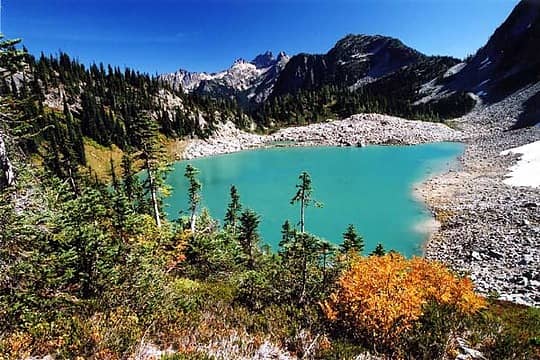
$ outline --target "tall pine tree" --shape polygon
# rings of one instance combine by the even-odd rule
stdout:
[[[184,176],[185,176],[189,183],[188,193],[189,201],[190,223],[190,228],[193,233],[195,231],[196,219],[196,215],[197,211],[201,198],[200,192],[201,188],[201,184],[197,178],[198,170],[194,167],[192,165],[188,164],[186,168]]]
[[[240,197],[236,187],[233,184],[230,189],[230,202],[227,208],[224,221],[224,226],[230,229],[233,233],[236,233],[236,229],[238,225],[238,219],[242,206],[240,202]]]

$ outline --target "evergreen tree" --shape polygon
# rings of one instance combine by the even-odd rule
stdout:
[[[200,192],[201,188],[201,184],[197,178],[198,170],[191,165],[187,164],[184,176],[186,177],[189,183],[188,194],[189,200],[190,222],[190,228],[193,233],[195,230],[196,214],[201,198]]]
[[[125,235],[128,231],[128,219],[134,214],[133,210],[133,206],[128,199],[125,193],[121,187],[117,186],[113,191],[111,195],[113,215],[114,220],[113,225],[120,239],[125,240]]]
[[[122,183],[123,190],[129,202],[133,203],[143,201],[141,184],[137,175],[133,167],[133,163],[134,161],[133,156],[130,152],[130,149],[124,153],[122,157],[120,167],[121,165]]]
[[[250,209],[245,209],[242,213],[239,219],[240,220],[239,233],[239,241],[242,247],[244,252],[248,259],[248,267],[251,271],[254,267],[254,251],[256,251],[259,240],[259,235],[257,231],[258,226],[260,221],[259,216],[255,212]]]
[[[108,220],[106,202],[100,192],[86,187],[79,197],[70,200],[64,199],[60,210],[53,220],[61,231],[53,240],[67,252],[71,252],[74,256],[65,258],[63,266],[65,274],[72,274],[65,280],[79,289],[79,293],[82,298],[88,299],[98,293],[102,284],[101,279],[104,271],[109,267],[114,266],[108,260],[108,256],[113,253],[109,252],[112,239],[103,226]]]
[[[370,255],[371,256],[384,256],[386,253],[382,244],[380,243],[379,242],[373,251]]]
[[[240,202],[240,197],[238,193],[237,189],[233,184],[230,189],[230,202],[227,208],[224,221],[224,226],[232,230],[233,234],[236,232],[238,216],[239,216],[242,206]]]
[[[282,226],[282,228],[281,232],[282,236],[280,241],[279,244],[279,248],[282,249],[286,248],[290,243],[294,237],[295,230],[291,227],[290,223],[287,219]]]
[[[327,241],[323,240],[321,240],[319,247],[322,254],[322,268],[323,278],[322,283],[325,288],[328,284],[328,273],[329,259],[331,258],[335,251],[334,246]]]
[[[340,251],[343,255],[352,252],[359,254],[363,253],[364,246],[364,242],[362,236],[358,235],[358,234],[353,224],[349,224],[347,228],[343,235],[343,242],[340,247]]]
[[[16,45],[17,45],[22,41],[19,39],[4,39],[4,35],[0,34],[0,64],[1,70],[0,77],[3,78],[9,77],[17,71],[22,69],[24,65],[24,60],[27,55],[25,51],[16,49]]]
[[[136,120],[134,130],[141,149],[141,156],[144,163],[144,168],[146,172],[146,179],[143,185],[144,188],[150,196],[153,216],[157,227],[161,227],[161,200],[159,197],[159,191],[164,182],[164,178],[166,169],[162,163],[164,149],[159,139],[157,128],[157,124],[154,122],[149,114],[145,113],[140,115]]]
[[[109,173],[111,177],[111,184],[114,190],[117,191],[118,191],[119,187],[115,169],[113,157],[110,157],[109,162]]]
[[[296,185],[297,191],[293,198],[290,200],[290,204],[293,205],[300,202],[300,219],[299,223],[301,233],[305,232],[305,209],[314,202],[315,206],[319,207],[322,205],[320,203],[316,202],[312,199],[312,194],[313,190],[310,175],[304,170],[299,177],[300,182]]]
[[[319,239],[309,233],[301,232],[296,232],[288,246],[281,250],[283,262],[284,274],[288,274],[288,278],[284,282],[294,301],[297,301],[299,305],[305,304],[308,298],[315,298],[310,295],[315,295],[321,285],[320,268],[321,243]]]
[[[121,186],[117,176],[112,157],[111,156],[109,163],[112,189],[111,194],[114,221],[113,224],[120,238],[123,239],[127,228],[127,220],[133,212],[133,208],[126,193],[125,187]],[[139,181],[132,178],[128,181]],[[130,187],[131,189],[134,185],[132,183]],[[131,171],[130,167],[127,171]],[[129,174],[128,178],[132,176]]]
[[[5,98],[1,96],[0,101],[0,187],[0,191],[7,187],[15,185],[15,169],[8,155],[8,146],[7,136],[10,129],[10,123],[14,121],[7,112]],[[4,39],[4,35],[0,34],[0,78],[2,82],[7,83],[7,79],[11,76],[11,81],[14,82],[13,74],[22,68],[25,52],[16,49],[15,46],[20,43],[19,39],[10,40]],[[15,85],[15,92],[18,90]]]

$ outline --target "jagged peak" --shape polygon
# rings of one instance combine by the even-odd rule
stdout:
[[[283,59],[288,59],[291,57],[284,52],[285,51],[280,51],[278,55],[277,60],[279,61]]]
[[[248,64],[249,62],[243,58],[237,58],[233,63],[233,65],[231,66],[233,66],[241,64]]]
[[[183,68],[179,68],[176,72],[176,73],[181,74],[187,74],[192,72],[188,70]]]
[[[276,60],[272,52],[270,51],[266,51],[265,53],[257,55],[251,62],[253,64],[258,68],[263,68],[268,67],[274,64]]]

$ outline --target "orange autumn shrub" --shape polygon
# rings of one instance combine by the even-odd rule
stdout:
[[[484,299],[475,294],[471,279],[458,277],[441,264],[420,258],[407,259],[398,254],[392,253],[383,256],[373,256],[355,259],[338,281],[336,290],[323,305],[323,309],[329,320],[349,332],[349,335],[385,346],[392,344],[406,331],[412,329],[416,321],[422,316],[424,306],[430,302],[450,306],[462,314],[472,314],[484,306]]]

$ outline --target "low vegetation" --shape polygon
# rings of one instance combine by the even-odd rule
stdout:
[[[454,351],[451,338],[464,335],[487,354],[504,354],[510,358],[533,358],[538,355],[539,315],[537,311],[487,301],[474,294],[470,280],[453,274],[441,265],[420,259],[406,259],[396,253],[362,256],[363,242],[352,225],[347,229],[339,249],[285,222],[277,254],[262,246],[257,230],[258,215],[241,206],[240,194],[233,191],[225,228],[203,210],[191,231],[191,216],[173,223],[163,220],[159,228],[151,208],[127,200],[126,179],[118,179],[117,187],[109,188],[93,182],[80,183],[81,193],[76,195],[68,185],[47,173],[33,169],[21,173],[17,187],[4,191],[0,208],[2,243],[3,278],[0,296],[1,321],[0,352],[11,358],[50,354],[60,358],[88,357],[118,359],[140,353],[149,345],[174,351],[170,358],[213,358],[251,356],[269,349],[307,358],[345,358],[369,351],[396,357],[437,358]],[[15,212],[17,198],[30,187],[33,193],[27,196],[24,213]],[[198,198],[195,193],[186,209],[198,206]],[[299,181],[299,194],[306,181]]]
[[[366,347],[385,352],[390,351],[404,358],[411,348],[403,345],[415,337],[426,316],[433,316],[433,310],[445,314],[452,314],[452,318],[446,318],[447,324],[446,335],[457,331],[461,320],[485,307],[484,299],[475,294],[470,279],[457,277],[442,265],[418,258],[408,260],[395,253],[391,253],[381,256],[373,256],[355,259],[350,266],[337,281],[336,289],[323,304],[326,315],[334,325],[337,333],[346,334],[351,338],[363,343]],[[444,347],[439,345],[439,354],[430,354],[440,358],[444,353]],[[431,339],[419,338],[421,342]],[[442,346],[446,339],[440,338]],[[414,344],[425,346],[434,344]]]

